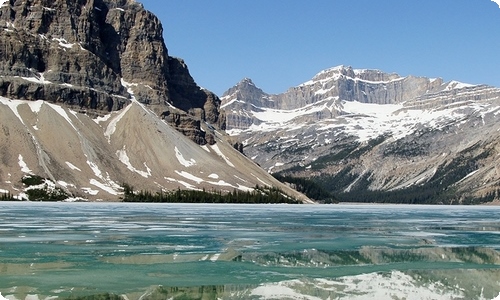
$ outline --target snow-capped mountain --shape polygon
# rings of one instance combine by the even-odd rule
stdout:
[[[416,195],[414,200],[401,199],[406,202],[469,202],[479,199],[490,200],[499,198],[500,180],[500,89],[483,85],[470,85],[454,81],[446,82],[439,78],[435,79],[384,73],[377,70],[361,70],[340,66],[320,72],[311,80],[277,95],[270,95],[257,88],[249,78],[243,80],[224,94],[221,107],[226,111],[226,126],[229,134],[238,139],[245,145],[243,152],[267,170],[295,176],[312,178],[336,193],[340,199],[360,200],[361,195],[370,201],[378,201],[377,197],[396,197],[403,193]]]

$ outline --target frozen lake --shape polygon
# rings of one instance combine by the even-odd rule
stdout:
[[[98,294],[106,292],[123,295],[124,299],[174,299],[182,296],[186,299],[304,299],[462,299],[493,299],[500,293],[500,207],[468,206],[344,205],[229,205],[87,203],[56,203],[0,202],[0,293],[8,299],[40,299]]]

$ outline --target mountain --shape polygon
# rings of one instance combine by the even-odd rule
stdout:
[[[308,201],[306,197],[279,182],[235,149],[224,132],[225,117],[220,108],[220,99],[213,93],[197,86],[183,60],[169,56],[163,38],[163,30],[160,21],[139,3],[132,0],[98,0],[76,1],[50,0],[0,0],[0,121],[0,193],[9,193],[19,198],[26,198],[33,187],[27,187],[27,182],[36,182],[35,188],[70,195],[75,199],[116,200],[123,194],[122,184],[132,185],[135,189],[155,192],[182,189],[230,192],[234,190],[253,191],[256,185],[277,187],[292,197]]]
[[[11,99],[44,100],[62,104],[83,112],[100,113],[113,111],[124,108],[134,98],[141,103],[149,105],[156,113],[166,115],[174,112],[178,114],[177,108],[196,118],[217,125],[224,124],[224,116],[219,114],[220,101],[216,95],[197,86],[183,60],[169,56],[163,38],[163,29],[159,20],[139,3],[132,0],[104,1],[100,0],[78,1],[69,3],[65,1],[10,1],[3,1],[0,10],[0,58],[0,95]],[[192,137],[200,143],[207,143],[199,128],[192,128]]]
[[[397,202],[414,203],[471,203],[488,202],[500,199],[500,88],[483,85],[470,85],[455,81],[445,82],[441,79],[388,74],[378,70],[355,69],[347,66],[340,66],[320,72],[310,80],[281,94],[266,94],[247,77],[223,94],[221,108],[225,110],[227,133],[244,144],[244,153],[271,173],[311,179],[331,191],[342,201]]]

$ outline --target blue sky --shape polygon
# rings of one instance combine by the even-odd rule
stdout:
[[[245,77],[250,78],[267,93],[279,93],[310,79],[319,71],[339,65],[348,65],[354,68],[372,68],[405,76],[409,75],[435,77],[475,84],[482,83],[500,87],[500,7],[490,0],[424,0],[420,1],[394,0],[306,0],[141,0],[145,7],[159,17],[163,25],[165,41],[170,55],[183,58],[196,82],[219,95]]]

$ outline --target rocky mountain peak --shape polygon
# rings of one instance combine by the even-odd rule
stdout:
[[[374,69],[355,69],[350,66],[341,65],[328,69],[324,70],[320,72],[313,77],[311,81],[333,80],[348,79],[354,80],[358,79],[367,81],[380,82],[388,81],[403,78],[399,75],[394,73],[391,74],[382,72],[382,71]]]
[[[9,0],[2,3],[0,11],[0,95],[8,98],[28,100],[45,100],[78,108],[83,111],[93,111],[99,114],[120,109],[134,100],[152,107],[159,115],[168,111],[173,113],[175,109],[180,109],[180,114],[185,114],[196,119],[218,125],[223,123],[224,117],[219,113],[220,101],[214,94],[198,87],[184,62],[180,59],[169,56],[163,38],[163,27],[158,18],[136,1],[128,0],[82,0],[74,1],[52,0]]]
[[[252,80],[253,79],[251,79],[247,77],[243,78],[238,84],[239,85],[248,85],[255,86],[255,85]]]
[[[231,88],[224,92],[222,97],[228,97],[228,96],[232,97],[236,96],[240,99],[248,99],[248,96],[252,95],[254,96],[250,98],[255,98],[255,96],[259,96],[268,95],[255,85],[253,81],[249,78],[245,78],[241,80],[241,81]]]

